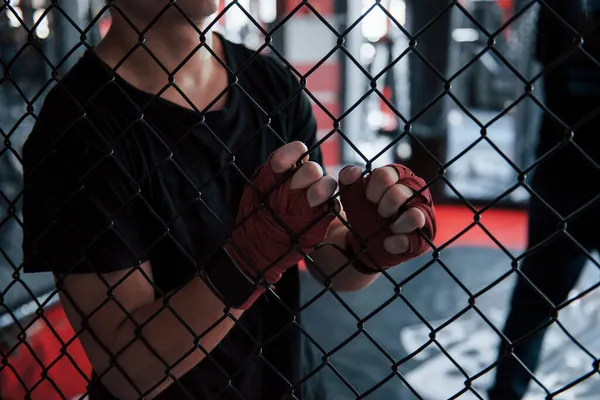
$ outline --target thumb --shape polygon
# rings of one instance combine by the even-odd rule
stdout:
[[[340,198],[343,204],[347,199],[355,198],[358,196],[366,196],[366,181],[362,174],[362,170],[355,166],[346,166],[339,172],[338,179],[340,190]]]

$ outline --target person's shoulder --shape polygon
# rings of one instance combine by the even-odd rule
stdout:
[[[22,151],[24,168],[30,170],[40,168],[49,168],[50,163],[70,165],[75,165],[75,159],[85,157],[98,160],[111,150],[110,145],[116,133],[106,127],[111,124],[108,117],[115,107],[110,92],[119,92],[106,84],[111,81],[110,74],[106,71],[94,60],[94,56],[87,52],[63,77],[58,77],[53,87],[48,91],[39,107],[34,107],[35,122],[25,141]]]
[[[67,111],[71,111],[75,108],[81,109],[94,98],[99,96],[103,89],[114,79],[108,70],[95,55],[92,50],[87,50],[79,59],[63,76],[56,76],[54,86],[48,91],[43,104],[43,108],[52,112]]]
[[[109,84],[115,79],[89,49],[66,74],[57,78],[53,86],[48,91],[38,109],[34,111],[36,121],[27,139],[25,146],[30,148],[41,143],[55,143],[61,141],[65,143],[79,136],[93,136],[99,134],[99,127],[105,122],[105,118],[109,111],[119,103],[115,96],[119,91]]]

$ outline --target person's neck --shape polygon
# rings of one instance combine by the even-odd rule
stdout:
[[[159,90],[169,83],[169,75],[173,74],[177,85],[183,89],[187,87],[201,87],[210,82],[212,76],[218,64],[212,55],[205,46],[201,46],[200,36],[197,30],[182,18],[177,24],[171,19],[168,24],[158,21],[144,33],[144,47],[140,46],[139,35],[127,22],[117,16],[113,20],[110,30],[105,37],[96,47],[96,53],[120,75],[134,85],[146,90]],[[215,51],[216,42],[211,31],[205,34],[205,44]],[[197,26],[203,32],[209,21],[204,21]],[[147,25],[140,26],[136,24],[138,30],[143,31]]]

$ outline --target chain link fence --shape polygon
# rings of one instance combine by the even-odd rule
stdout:
[[[600,347],[595,334],[600,317],[596,222],[600,211],[597,123],[600,100],[599,36],[600,4],[594,1],[564,2],[535,0],[497,3],[504,12],[491,30],[468,1],[437,1],[427,13],[436,15],[422,26],[410,26],[414,2],[374,1],[364,6],[359,17],[340,24],[354,6],[335,1],[135,1],[3,1],[0,5],[0,35],[6,40],[18,27],[23,45],[6,51],[12,40],[2,41],[0,184],[1,335],[0,397],[4,399],[134,399],[241,399],[452,398],[507,399],[528,398],[596,399]],[[463,194],[448,172],[477,145],[489,146],[510,169],[510,185],[482,206]],[[387,31],[407,45],[379,71],[367,67],[348,41],[374,12],[383,15]],[[449,157],[428,149],[433,134],[423,132],[423,115],[434,108],[448,124],[456,114],[477,128],[477,138]],[[380,149],[365,151],[353,125],[359,106],[374,99],[400,121],[397,128]],[[504,242],[502,232],[515,222],[507,219],[493,229],[486,219],[517,191],[528,193],[528,243],[520,249]],[[434,78],[406,70],[408,86],[423,83],[425,106],[415,112],[407,89],[392,98],[381,86],[387,73],[410,57]],[[502,67],[500,91],[482,85],[469,96],[465,77],[486,66],[487,59]],[[434,189],[436,185],[457,198],[468,215],[468,224],[453,227],[451,238],[438,235],[452,220]],[[477,44],[455,58],[456,43],[445,40],[448,59],[428,60],[436,51],[431,29]],[[497,144],[495,127],[517,114],[515,149],[510,155]],[[476,230],[494,247],[494,258],[456,244]],[[394,162],[394,148],[407,139],[420,159],[411,161],[415,175]],[[468,103],[488,91],[498,111],[477,114]],[[298,68],[290,54],[309,53],[332,41],[320,59]],[[485,353],[479,358],[453,345],[468,336],[479,338]],[[438,312],[429,312],[424,304],[449,285],[454,289]],[[39,65],[33,84],[23,85],[24,58]],[[323,79],[314,78],[319,70],[330,68],[334,58],[346,67]],[[557,357],[541,357],[544,346],[558,341],[563,336]],[[322,89],[335,80],[343,83],[327,92],[344,97],[332,102]],[[461,20],[460,30],[435,24]],[[512,291],[489,297],[509,281]],[[227,29],[235,28],[239,44],[228,39]],[[388,339],[399,323],[409,327],[396,336]],[[33,340],[42,329],[50,333],[42,340]],[[498,301],[509,311],[499,316]]]

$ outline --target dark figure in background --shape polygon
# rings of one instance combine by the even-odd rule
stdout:
[[[513,345],[512,353],[505,342],[499,350],[500,361],[495,382],[490,392],[490,400],[510,400],[524,398],[532,375],[518,362],[517,357],[533,374],[538,367],[545,328],[553,322],[554,310],[564,303],[577,281],[586,262],[586,252],[598,249],[600,242],[596,233],[596,223],[600,218],[600,207],[594,200],[600,193],[600,171],[594,164],[600,163],[600,141],[598,137],[600,118],[597,113],[600,103],[600,68],[576,47],[576,35],[549,10],[542,5],[539,19],[537,55],[546,72],[544,76],[545,105],[551,112],[544,112],[536,157],[550,156],[535,169],[531,187],[539,197],[532,196],[529,213],[529,249],[520,270],[537,288],[539,292],[526,280],[519,276],[511,301],[511,310],[502,332]],[[600,20],[600,1],[594,0],[562,1],[554,0],[545,2],[559,15],[583,36],[585,50],[598,60],[600,52],[597,24]],[[554,65],[555,61],[568,53],[568,57]],[[562,218],[568,222],[561,227]],[[540,293],[551,301],[552,306]]]

